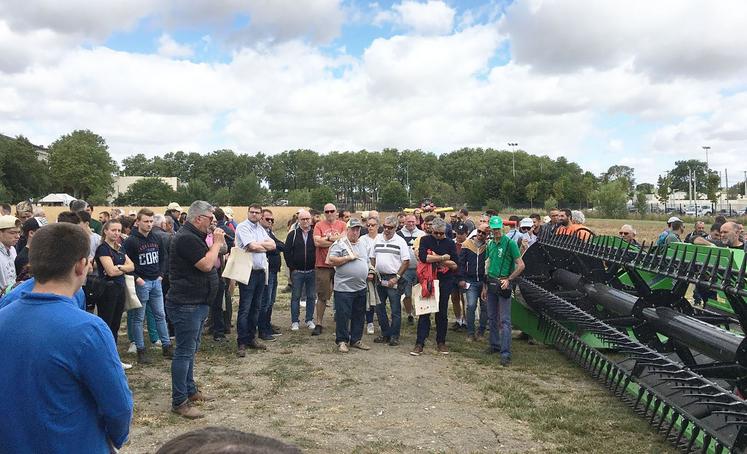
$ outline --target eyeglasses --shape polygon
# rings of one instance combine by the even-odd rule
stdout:
[[[261,216],[262,212],[260,211],[251,211],[250,209],[249,214],[260,214]]]
[[[490,231],[488,230],[479,230],[478,229],[477,234],[481,234],[486,235],[490,234]]]
[[[303,218],[298,218],[299,221],[308,221],[312,219],[309,217],[305,217]]]
[[[372,227],[377,227],[377,224],[367,224],[367,227],[371,228]]]
[[[266,221],[272,223],[274,223],[274,218],[267,218],[267,217],[263,219]]]
[[[385,225],[382,227],[386,230],[391,230],[395,228],[395,226],[391,226]]]
[[[437,236],[444,236],[445,234],[445,232],[444,231],[440,232],[434,231],[433,230],[432,235]]]
[[[335,213],[337,211],[335,210],[325,210],[324,213],[329,214]]]

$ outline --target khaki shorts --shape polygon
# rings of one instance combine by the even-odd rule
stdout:
[[[333,284],[333,280],[335,271],[334,268],[330,268],[316,267],[315,272],[316,288],[318,300],[327,302],[331,299]]]

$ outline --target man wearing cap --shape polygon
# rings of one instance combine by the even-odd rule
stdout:
[[[323,330],[323,318],[327,303],[331,297],[332,285],[335,269],[326,262],[328,252],[333,243],[341,238],[345,235],[346,224],[338,219],[336,208],[334,204],[329,203],[324,206],[324,220],[319,221],[314,227],[313,232],[313,238],[316,249],[315,274],[317,295],[316,310],[316,321],[311,335],[320,335]]]
[[[401,299],[400,282],[405,271],[409,268],[410,254],[406,243],[403,238],[395,234],[397,226],[397,216],[388,216],[384,219],[383,228],[383,233],[378,235],[370,251],[370,258],[372,265],[376,270],[381,278],[376,287],[381,304],[377,305],[378,317],[382,334],[373,341],[377,343],[387,343],[391,346],[399,345],[399,341],[401,325]],[[386,308],[387,298],[391,306],[391,325],[388,317]]]
[[[508,366],[511,361],[511,300],[514,281],[523,271],[525,266],[516,243],[508,239],[502,232],[503,224],[502,219],[497,216],[491,216],[489,226],[493,233],[493,239],[488,242],[486,253],[487,267],[487,278],[482,290],[481,296],[487,300],[488,319],[490,334],[490,345],[488,349],[488,353],[501,353],[501,366]]]
[[[667,221],[667,228],[663,231],[659,235],[656,242],[656,246],[660,246],[664,245],[666,239],[671,232],[671,227],[673,222],[678,221],[683,222],[677,217],[672,215]]]
[[[329,249],[325,260],[328,265],[335,267],[333,290],[336,310],[335,318],[336,324],[336,343],[340,352],[345,353],[349,352],[349,346],[362,350],[371,349],[361,342],[365,321],[367,279],[369,267],[368,252],[365,244],[359,240],[362,223],[358,218],[352,218],[348,221],[346,233],[333,243]]]
[[[532,218],[523,218],[519,223],[519,230],[522,236],[520,244],[520,250],[523,255],[527,248],[534,244],[537,240],[537,238],[533,231],[534,223]]]
[[[181,226],[181,224],[179,220],[182,210],[181,206],[176,202],[172,202],[168,204],[165,214],[169,216],[173,219],[173,228],[174,232],[177,232]]]
[[[21,221],[14,216],[8,215],[0,216],[0,248],[0,295],[4,292],[7,287],[15,284],[16,278],[15,260],[17,255],[15,247],[21,235]]]

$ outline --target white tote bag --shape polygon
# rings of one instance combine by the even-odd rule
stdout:
[[[439,312],[439,281],[434,279],[433,284],[434,290],[430,297],[426,298],[422,297],[422,290],[420,284],[416,284],[412,287],[413,303],[415,307],[415,315],[421,315]]]
[[[134,276],[125,274],[125,292],[126,296],[125,301],[125,310],[140,309],[142,305],[137,296],[135,287],[136,285]]]
[[[245,251],[245,250],[235,246],[233,246],[221,277],[235,280],[245,285],[248,284],[252,270],[253,264],[253,253]]]

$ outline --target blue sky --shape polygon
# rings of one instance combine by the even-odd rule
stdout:
[[[87,128],[105,137],[116,160],[141,151],[151,156],[177,150],[206,152],[225,147],[244,153],[276,153],[301,146],[322,152],[344,149],[419,148],[440,153],[467,146],[506,148],[511,141],[530,153],[563,156],[598,174],[613,164],[634,166],[638,182],[653,182],[679,159],[705,158],[701,146],[711,145],[711,167],[740,174],[747,166],[741,157],[747,138],[742,129],[747,117],[747,30],[747,3],[729,0],[712,4],[688,0],[632,1],[624,3],[571,0],[492,1],[196,0],[188,3],[171,0],[140,0],[101,2],[78,0],[67,3],[0,2],[0,98],[0,133],[25,136],[43,145],[74,129]]]

